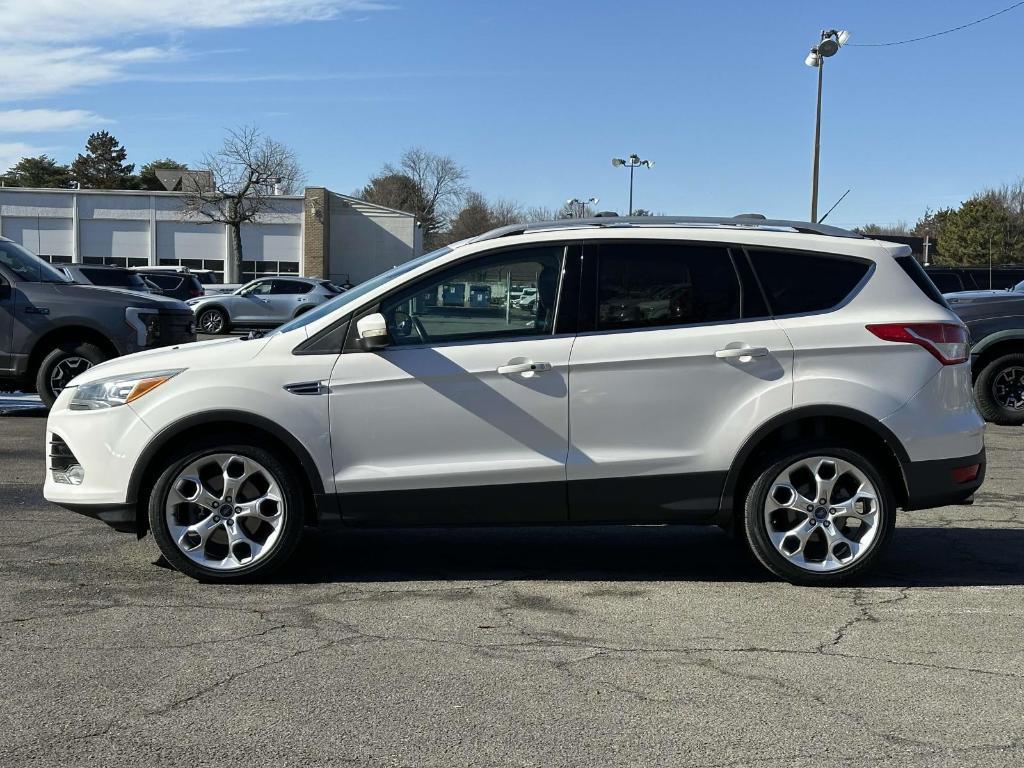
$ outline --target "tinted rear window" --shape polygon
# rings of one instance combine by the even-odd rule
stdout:
[[[85,278],[95,285],[102,286],[128,288],[136,290],[146,289],[146,285],[140,276],[126,270],[108,269],[91,269],[83,266],[80,271]]]
[[[868,272],[871,263],[845,257],[796,251],[768,251],[750,250],[749,256],[763,287],[774,316],[820,312],[834,308],[848,298]]]
[[[740,318],[740,291],[736,272],[725,248],[688,246],[662,243],[646,243],[642,242],[602,244],[599,253],[598,276],[598,328],[602,330],[684,325],[728,321]]]
[[[175,275],[163,275],[155,273],[146,273],[144,278],[154,283],[162,289],[169,290],[175,290],[181,283],[183,278]]]
[[[963,284],[959,275],[953,273],[931,272],[926,272],[926,274],[941,293],[948,293],[960,291],[966,289]]]
[[[936,303],[946,307],[947,305],[940,291],[935,284],[916,259],[911,255],[895,257],[895,261],[923,292],[929,298]]]

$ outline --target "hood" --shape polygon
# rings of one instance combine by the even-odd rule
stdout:
[[[114,376],[178,369],[224,368],[253,359],[266,345],[267,339],[248,340],[240,337],[232,337],[152,349],[112,359],[92,367],[70,382],[70,387]]]
[[[944,294],[944,297],[951,306],[956,303],[971,302],[980,300],[999,299],[1009,296],[1017,296],[1024,297],[1024,293],[1019,293],[1005,289],[999,290],[991,289],[993,290],[978,290],[954,292]]]
[[[1024,293],[1010,292],[1005,291],[992,291],[964,292],[960,294],[947,294],[946,297],[951,309],[968,325],[974,322],[995,317],[1008,317],[1019,316],[1024,317]],[[966,296],[958,301],[950,298],[954,296]]]
[[[119,304],[125,307],[171,310],[188,310],[187,305],[183,301],[169,297],[138,292],[120,288],[106,287],[73,283],[55,285],[56,290],[63,296],[85,302],[102,302],[110,304]]]

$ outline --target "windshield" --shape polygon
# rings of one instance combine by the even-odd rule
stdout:
[[[0,240],[0,264],[13,272],[18,281],[29,282],[58,283],[72,282],[47,262],[31,253],[16,243]]]
[[[1014,286],[1012,290],[1015,292],[1020,292],[1024,293],[1024,281],[1021,281]]]
[[[301,315],[297,318],[277,328],[273,333],[286,333],[305,326],[337,311],[350,304],[356,303],[359,299],[388,282],[450,252],[452,247],[446,246],[399,265],[346,291],[342,294]]]

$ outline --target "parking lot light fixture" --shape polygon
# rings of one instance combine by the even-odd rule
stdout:
[[[633,182],[635,169],[642,166],[652,170],[655,164],[653,160],[641,159],[635,152],[626,158],[613,158],[611,160],[613,167],[619,167],[624,166],[629,168],[630,172],[629,195],[629,215],[632,215],[633,209]]]
[[[805,60],[805,65],[818,69],[817,88],[816,117],[813,160],[811,204],[810,222],[817,223],[817,214],[820,148],[821,107],[824,62],[826,58],[834,56],[849,39],[850,34],[847,30],[822,30],[820,42],[812,48]]]
[[[591,197],[587,199],[572,198],[566,201],[566,206],[571,218],[585,218],[587,206],[591,206],[595,205],[599,202],[599,198],[595,197]]]

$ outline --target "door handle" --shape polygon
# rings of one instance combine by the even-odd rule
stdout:
[[[524,362],[522,363],[511,363],[500,366],[496,369],[498,374],[503,375],[507,375],[521,373],[538,372],[551,371],[552,365],[547,362]]]
[[[730,359],[748,357],[764,357],[769,354],[769,350],[765,347],[754,347],[745,346],[741,347],[729,347],[715,351],[715,357],[721,359]]]

